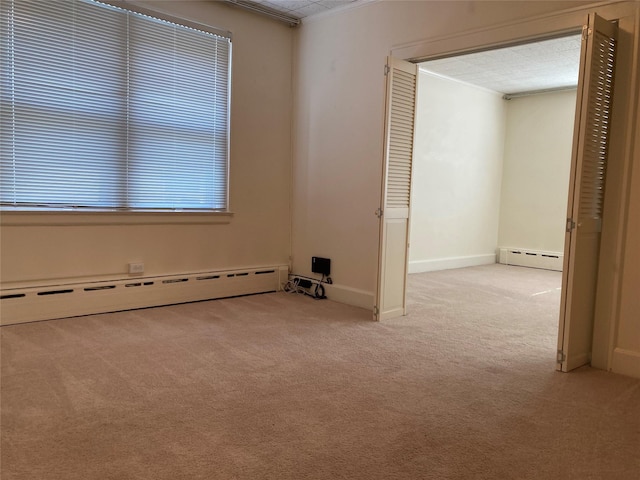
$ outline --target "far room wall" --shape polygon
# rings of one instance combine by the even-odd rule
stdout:
[[[501,94],[421,71],[419,75],[411,215],[410,272],[428,271],[494,262],[497,245],[506,118],[506,103]]]
[[[564,248],[565,227],[576,99],[576,90],[569,90],[517,98],[507,101],[507,120],[498,241],[500,247],[527,249],[562,253]]]
[[[564,222],[566,211],[576,93],[572,90],[503,100],[500,94],[421,71],[418,98],[412,205],[410,273],[493,263],[497,247],[537,250],[562,254],[564,241]]]

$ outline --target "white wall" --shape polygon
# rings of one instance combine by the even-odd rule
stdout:
[[[141,223],[139,217],[87,215],[79,225],[63,225],[70,217],[51,215],[2,215],[1,276],[3,287],[27,283],[46,283],[63,279],[117,278],[126,275],[128,261],[145,262],[145,274],[156,275],[267,265],[287,264],[290,250],[290,199],[293,30],[285,25],[218,2],[184,1],[157,1],[144,4],[167,13],[231,31],[233,36],[233,61],[232,70],[230,203],[234,216],[228,224],[215,224],[213,219],[203,216],[192,217],[188,224],[180,224],[171,216],[154,216],[152,225]]]
[[[499,94],[421,72],[417,111],[409,273],[467,266],[494,262],[496,246],[562,253],[563,247],[576,95],[575,90],[520,97],[505,102]]]
[[[575,90],[571,90],[517,98],[507,101],[507,120],[498,245],[502,247],[537,250],[562,253],[564,248],[565,224],[570,171],[576,96]]]
[[[627,215],[628,222],[625,237],[623,262],[616,270],[621,271],[621,292],[619,316],[619,323],[613,323],[614,330],[612,362],[611,367],[613,371],[640,378],[640,247],[640,183],[640,100],[636,96],[635,145],[634,154],[635,162],[631,169],[630,175],[626,178],[630,192],[630,198]],[[640,74],[640,66],[636,65],[636,74]]]
[[[379,207],[383,149],[383,127],[385,83],[384,68],[387,55],[400,46],[445,39],[462,32],[477,32],[481,42],[483,29],[506,22],[580,6],[581,2],[568,1],[546,2],[520,2],[381,1],[364,3],[337,13],[320,16],[303,23],[298,35],[295,71],[294,123],[293,260],[293,272],[310,275],[310,259],[314,254],[332,258],[332,276],[335,284],[327,293],[333,299],[337,290],[342,290],[341,300],[371,307],[376,287],[379,223],[374,211]],[[523,30],[518,26],[514,36]]]
[[[505,133],[506,103],[501,94],[437,76],[421,71],[419,77],[412,196],[410,252],[409,273],[490,263],[494,263],[497,242]]]

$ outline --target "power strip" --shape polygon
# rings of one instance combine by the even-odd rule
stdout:
[[[284,291],[290,293],[298,293],[306,295],[316,299],[326,299],[325,291],[323,283],[331,283],[330,277],[324,282],[321,280],[314,279],[297,275],[289,275],[290,279],[284,287]]]

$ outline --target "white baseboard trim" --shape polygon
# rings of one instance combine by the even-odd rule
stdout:
[[[525,248],[499,247],[497,251],[497,259],[498,263],[509,265],[529,267],[558,271],[562,271],[563,267],[563,260],[564,254],[561,252],[557,252],[534,250]]]
[[[636,378],[640,378],[640,352],[619,348],[614,349],[611,368],[612,372]]]
[[[484,254],[481,255],[453,257],[429,260],[411,261],[409,263],[409,274],[451,269],[460,268],[483,265],[492,264],[496,263],[496,254]]]
[[[358,307],[373,311],[373,308],[375,297],[373,292],[366,291],[342,285],[332,284],[323,284],[327,298],[333,301]]]
[[[260,293],[272,292],[280,290],[288,275],[288,265],[246,268],[230,270],[198,272],[159,276],[140,276],[95,282],[67,283],[59,281],[52,281],[42,285],[25,288],[5,288],[0,291],[0,306],[2,313],[0,325],[5,325],[142,308]]]

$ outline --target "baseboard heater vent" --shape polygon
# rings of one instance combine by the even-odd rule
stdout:
[[[288,266],[278,266],[273,268],[248,269],[219,272],[202,272],[170,276],[130,278],[108,281],[47,285],[26,288],[4,289],[0,292],[0,325],[4,325],[134,309],[251,294],[271,292],[281,290],[288,279]]]
[[[563,254],[561,253],[523,249],[511,248],[498,248],[498,262],[502,264],[528,267],[560,271],[563,269]]]

